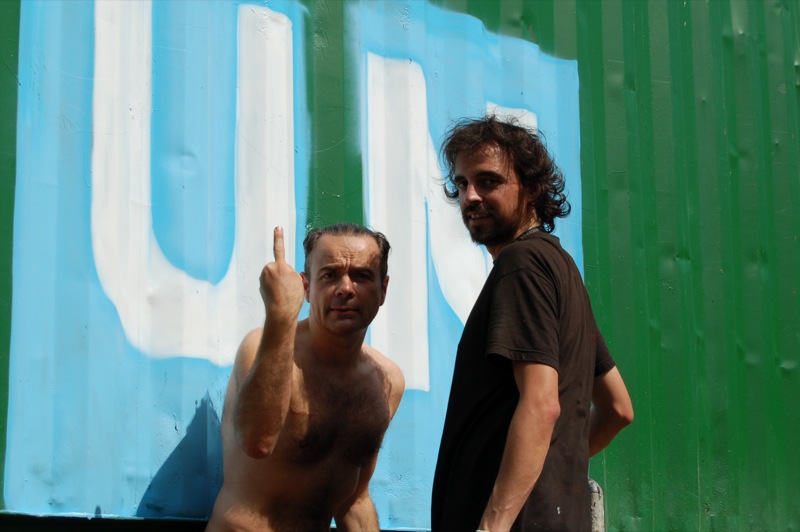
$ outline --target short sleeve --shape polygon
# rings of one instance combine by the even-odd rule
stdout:
[[[596,324],[595,325],[596,351],[596,358],[594,376],[598,377],[606,373],[616,366],[616,364],[612,357],[603,337]]]
[[[496,354],[513,361],[540,363],[559,369],[558,309],[556,288],[552,279],[543,272],[529,269],[520,269],[505,274],[496,281],[491,304],[490,321],[488,329],[487,355]]]

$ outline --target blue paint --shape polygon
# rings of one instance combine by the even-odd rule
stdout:
[[[424,528],[430,526],[430,496],[444,416],[450,389],[450,381],[462,325],[459,319],[446,302],[433,265],[430,242],[426,242],[429,274],[428,282],[428,313],[431,333],[429,340],[431,387],[429,392],[410,390],[406,392],[385,439],[371,486],[371,494],[381,519],[381,528],[398,527],[417,527]]]
[[[7,508],[15,512],[41,514],[207,516],[221,477],[219,448],[210,433],[205,460],[197,464],[197,426],[214,426],[212,412],[220,416],[230,368],[219,368],[204,360],[181,358],[153,360],[127,343],[116,309],[101,288],[93,260],[90,225],[94,11],[92,2],[25,1],[21,6],[16,201],[14,234],[12,323],[7,447],[4,485]],[[192,275],[214,281],[227,266],[234,229],[232,221],[213,211],[217,198],[225,211],[233,181],[232,154],[232,117],[216,109],[170,130],[165,123],[186,110],[166,111],[179,98],[162,86],[154,103],[154,147],[166,161],[175,153],[191,153],[194,158],[209,157],[184,174],[158,173],[170,164],[162,163],[154,178],[154,217],[158,217],[162,248],[170,259]],[[230,43],[209,54],[208,69],[216,61],[227,61],[237,39],[235,24],[223,24],[226,30],[205,40],[198,36],[188,39],[192,56],[203,62],[201,49],[215,39]],[[293,22],[295,63],[303,63],[303,13],[294,2],[270,2],[270,8],[285,13]],[[238,4],[223,2],[191,2],[198,19],[236,20]],[[308,133],[296,133],[296,191],[307,195]],[[295,131],[309,131],[302,67],[295,70]],[[205,244],[183,249],[174,242],[178,234],[192,241],[194,225],[218,225],[222,234],[215,240],[202,232]],[[196,493],[171,492],[162,480],[183,470],[185,474],[175,486],[192,486]],[[225,93],[217,104],[224,107],[230,80],[210,80],[208,92]],[[169,218],[163,194],[183,209],[180,216]],[[304,195],[298,201],[298,227],[304,227],[307,201]],[[175,189],[182,179],[191,181],[194,188],[184,197]],[[185,15],[168,10],[162,23],[169,27],[171,18]],[[200,106],[201,94],[193,93],[194,105]],[[213,138],[202,138],[213,129]]]
[[[166,256],[173,264],[193,277],[218,283],[227,271],[234,244],[234,189],[233,180],[236,115],[237,11],[231,4],[186,2],[153,2],[153,107],[151,129],[152,215],[155,236]]]
[[[180,358],[153,361],[127,343],[116,310],[101,288],[92,257],[90,220],[94,3],[29,1],[21,5],[17,174],[15,212],[8,442],[4,485],[7,508],[15,512],[119,515],[206,516],[220,477],[218,449],[212,433],[202,454],[202,431],[214,431],[214,412],[219,417],[230,368],[218,368],[203,360]],[[227,268],[233,243],[233,142],[235,126],[235,51],[237,2],[158,2],[154,4],[154,90],[152,125],[153,219],[156,236],[168,260],[192,276],[218,283]],[[486,102],[533,110],[567,179],[574,214],[558,228],[566,246],[581,265],[579,148],[576,63],[545,57],[534,44],[492,35],[474,18],[441,10],[426,2],[364,2],[348,5],[355,31],[352,54],[372,53],[419,62],[426,77],[430,133],[436,145],[453,117],[482,115]],[[428,527],[430,489],[461,323],[444,300],[428,250],[431,391],[408,391],[385,441],[371,489],[384,527]],[[302,265],[302,243],[307,213],[310,130],[306,105],[304,8],[297,2],[264,2],[292,19],[294,52],[295,184],[298,199],[296,265]],[[169,484],[197,489],[170,497]]]
[[[238,6],[249,2],[194,1],[190,2],[153,2],[153,108],[151,130],[152,211],[154,233],[166,257],[177,267],[196,278],[218,283],[227,271],[234,243],[235,215],[233,180],[236,118],[236,86]],[[301,27],[305,9],[292,2],[261,2],[265,6],[289,16],[293,25],[295,147],[297,252],[296,259],[302,259],[302,243],[307,216],[310,135],[309,128],[300,127],[308,120],[305,109],[306,89],[303,65],[304,35]]]

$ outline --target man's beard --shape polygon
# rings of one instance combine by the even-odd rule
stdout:
[[[469,206],[462,210],[462,219],[469,232],[473,242],[486,246],[494,246],[511,242],[522,225],[523,221],[521,216],[517,216],[517,219],[503,219],[499,218],[494,210],[489,207],[482,204],[478,204]],[[470,219],[469,215],[475,212],[487,216],[492,222],[483,227],[471,227],[469,223]]]

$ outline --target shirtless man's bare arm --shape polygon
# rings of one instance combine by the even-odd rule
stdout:
[[[370,463],[362,469],[355,495],[343,504],[335,516],[337,530],[342,530],[346,532],[357,531],[374,531],[379,529],[377,514],[368,490],[368,485],[377,463],[377,453]]]
[[[337,530],[349,531],[373,531],[379,528],[377,513],[368,490],[369,483],[376,467],[378,454],[376,453],[372,458],[369,464],[362,468],[354,495],[340,507],[335,516]],[[396,364],[378,352],[372,352],[373,357],[386,374],[386,387],[387,397],[390,413],[392,419],[398,408],[404,392],[405,382],[402,373]]]
[[[260,288],[266,311],[266,319],[263,331],[256,330],[247,335],[241,345],[235,361],[234,374],[237,389],[233,409],[235,430],[237,441],[246,454],[254,459],[268,456],[273,448],[283,425],[289,406],[293,381],[295,336],[298,316],[303,301],[304,291],[301,276],[286,262],[282,228],[276,228],[274,234],[274,262],[265,265],[260,278]]]

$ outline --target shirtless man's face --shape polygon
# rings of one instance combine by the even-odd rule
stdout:
[[[310,318],[333,332],[344,333],[365,330],[373,320],[385,299],[389,278],[380,279],[380,252],[377,244],[373,238],[368,236],[336,235],[324,235],[319,238],[309,258],[309,278],[303,274],[306,300],[311,304]]]

